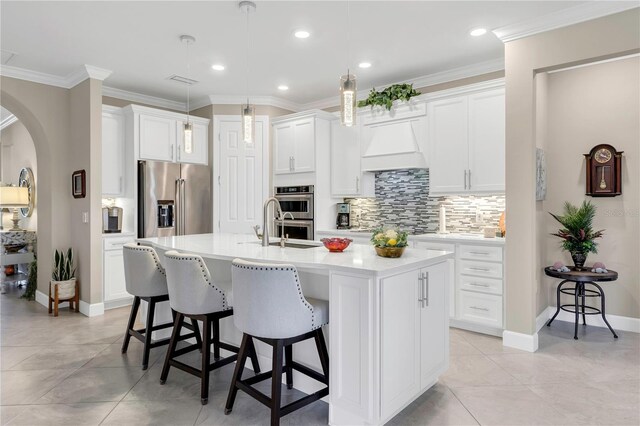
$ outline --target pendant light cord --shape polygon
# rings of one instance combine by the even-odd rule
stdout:
[[[245,85],[247,100],[247,105],[249,105],[249,70],[250,66],[249,61],[250,39],[250,32],[249,27],[250,29],[249,21],[250,7],[246,5],[246,66]]]
[[[190,76],[190,49],[189,49],[191,42],[190,40],[187,40],[186,45],[187,43],[187,77],[190,81],[191,74]],[[190,112],[190,87],[191,83],[189,81],[187,84],[187,124],[189,124]]]
[[[350,77],[350,52],[351,48],[350,27],[350,2],[351,1],[347,0],[347,64],[348,66],[347,79],[351,78]]]

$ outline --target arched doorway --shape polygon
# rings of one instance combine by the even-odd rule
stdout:
[[[29,133],[21,122],[9,111],[0,106],[0,180],[3,186],[22,186],[21,180],[31,182],[33,207],[26,209],[15,209],[15,216],[12,208],[7,214],[1,213],[3,231],[2,236],[2,243],[9,254],[4,256],[0,270],[2,283],[1,288],[1,294],[9,294],[2,298],[2,302],[11,301],[24,294],[25,284],[28,277],[29,265],[33,258],[30,252],[21,253],[31,248],[35,251],[34,237],[37,233],[37,189],[34,185],[38,178],[37,165],[37,160],[34,143]],[[15,233],[9,232],[15,226],[11,219],[15,217],[19,218],[18,227],[26,232]],[[19,260],[18,264],[7,264]],[[33,289],[29,296],[33,297]]]
[[[54,218],[52,204],[53,195],[52,176],[53,165],[51,159],[51,148],[43,126],[40,120],[27,105],[16,98],[2,88],[0,92],[0,105],[15,115],[30,135],[35,149],[36,159],[38,166],[38,175],[36,183],[37,193],[37,240],[38,262],[38,290],[46,295],[51,267],[54,242],[53,234],[54,226]]]

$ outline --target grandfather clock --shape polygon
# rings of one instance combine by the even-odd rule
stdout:
[[[623,151],[618,152],[613,146],[605,144],[601,144],[594,147],[589,154],[584,154],[586,161],[586,195],[597,197],[611,197],[621,195],[621,161]]]

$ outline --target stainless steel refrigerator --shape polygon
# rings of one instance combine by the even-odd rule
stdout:
[[[158,237],[208,233],[212,232],[212,212],[211,171],[209,166],[186,164],[180,164],[156,161],[138,161],[138,237]]]

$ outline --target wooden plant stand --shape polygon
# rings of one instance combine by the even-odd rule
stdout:
[[[69,307],[70,311],[79,312],[79,282],[80,281],[76,280],[75,285],[75,289],[74,296],[68,298],[60,299],[58,293],[58,285],[56,284],[54,285],[53,294],[52,293],[52,281],[49,282],[49,293],[48,310],[49,314],[53,313],[56,318],[58,315],[59,307],[59,303],[65,302],[69,302]]]

